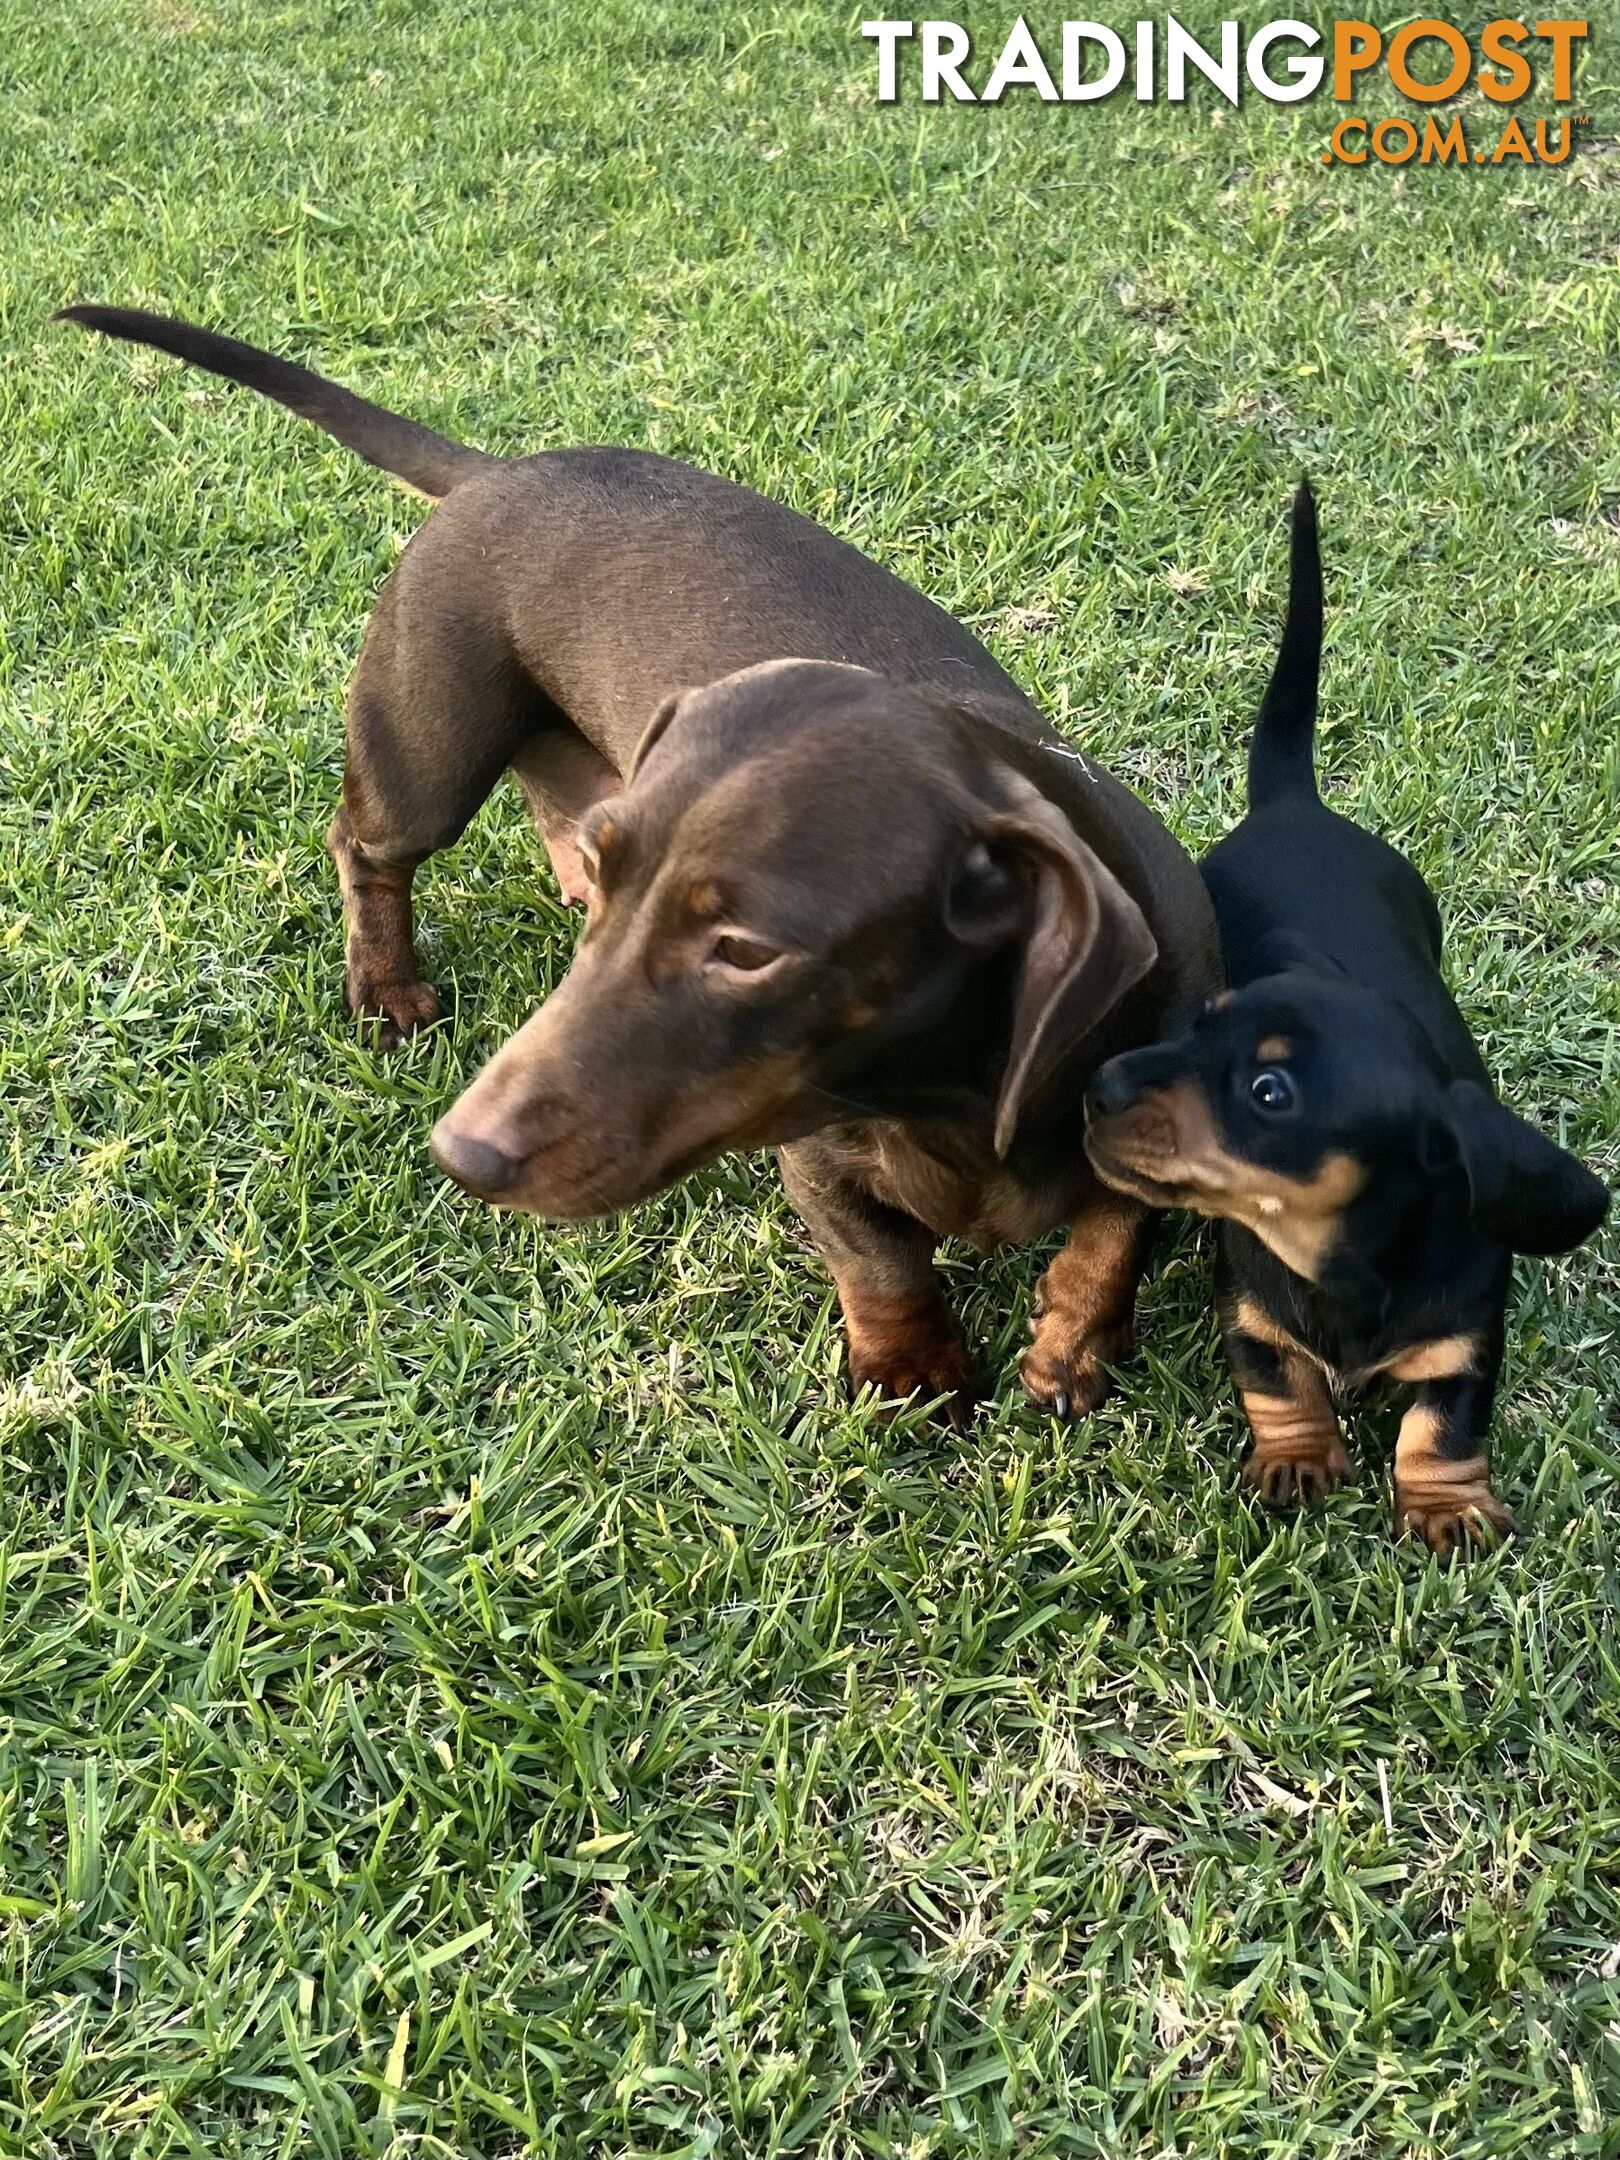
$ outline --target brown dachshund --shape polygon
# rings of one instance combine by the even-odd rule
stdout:
[[[560,450],[508,462],[457,445],[285,361],[200,328],[132,311],[83,307],[68,318],[163,350],[270,396],[442,505],[406,549],[377,603],[349,694],[344,800],[328,838],[346,902],[348,1003],[397,1039],[438,1015],[413,953],[411,886],[418,865],[457,837],[507,769],[518,777],[568,895],[588,902],[586,933],[567,977],[442,1118],[432,1144],[450,1177],[492,1203],[567,1220],[624,1208],[730,1149],[769,1147],[838,1285],[853,1381],[889,1395],[971,1400],[970,1361],[931,1264],[937,1238],[959,1235],[984,1248],[1071,1228],[1042,1285],[1022,1379],[1033,1400],[1067,1416],[1093,1408],[1128,1345],[1149,1211],[1098,1182],[1080,1145],[1086,1084],[1105,1057],[1185,1027],[1218,979],[1218,942],[1201,880],[1175,840],[1130,793],[1058,737],[972,635],[903,582],[786,507],[670,459],[619,449]]]

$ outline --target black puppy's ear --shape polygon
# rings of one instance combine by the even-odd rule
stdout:
[[[674,719],[685,691],[677,691],[661,703],[637,743],[623,777],[626,786],[634,778],[657,743],[663,736]]]
[[[984,842],[992,865],[1007,879],[1027,928],[1015,1001],[1009,1052],[997,1106],[994,1139],[998,1156],[1008,1153],[1024,1105],[1068,1052],[1078,1045],[1155,963],[1158,948],[1141,910],[1114,875],[1051,805],[1031,812],[997,818],[985,829]]]
[[[1458,1150],[1470,1187],[1472,1224],[1483,1233],[1522,1255],[1549,1255],[1574,1249],[1600,1225],[1609,1207],[1609,1191],[1591,1171],[1476,1084],[1458,1080],[1445,1093],[1445,1121]]]

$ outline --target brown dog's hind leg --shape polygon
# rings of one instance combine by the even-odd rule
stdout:
[[[784,1184],[832,1275],[838,1292],[847,1336],[849,1385],[855,1395],[868,1386],[887,1401],[943,1398],[943,1414],[953,1426],[965,1423],[975,1399],[973,1368],[963,1336],[942,1294],[932,1263],[934,1236],[924,1225],[876,1200],[840,1165],[835,1144],[819,1136],[777,1150]]]
[[[1032,1344],[1021,1361],[1020,1374],[1026,1393],[1034,1403],[1063,1419],[1087,1415],[1099,1407],[1112,1389],[1110,1369],[1129,1356],[1133,1347],[1135,1295],[1153,1237],[1153,1217],[1146,1207],[1097,1183],[1071,1222],[1068,1239],[1038,1283],[1031,1322]]]
[[[443,510],[413,538],[382,593],[367,631],[348,697],[343,805],[327,836],[344,896],[346,923],[346,996],[351,1011],[381,1019],[384,1045],[392,1045],[438,1015],[438,998],[417,971],[410,890],[417,866],[457,838],[526,742],[543,729],[570,726],[510,653],[501,624],[489,616],[487,586],[469,576],[464,547]]]
[[[1326,1374],[1311,1359],[1252,1330],[1235,1317],[1223,1317],[1223,1337],[1254,1443],[1241,1470],[1244,1480],[1267,1506],[1279,1507],[1318,1502],[1352,1474],[1353,1467],[1343,1444]]]
[[[1494,1397],[1499,1351],[1464,1337],[1409,1353],[1389,1368],[1394,1377],[1416,1379],[1416,1393],[1399,1429],[1393,1466],[1396,1532],[1418,1536],[1436,1553],[1444,1557],[1471,1543],[1485,1543],[1511,1535],[1514,1521],[1492,1491],[1485,1440]],[[1457,1369],[1442,1374],[1433,1368],[1447,1362]]]

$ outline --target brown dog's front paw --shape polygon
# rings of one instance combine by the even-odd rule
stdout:
[[[942,1415],[958,1428],[970,1417],[976,1398],[973,1368],[967,1348],[949,1313],[941,1306],[896,1307],[891,1313],[848,1319],[848,1380],[853,1395],[870,1388],[892,1407],[909,1399],[927,1401],[942,1397]]]
[[[1438,1557],[1447,1558],[1468,1547],[1483,1548],[1503,1541],[1515,1533],[1514,1519],[1482,1478],[1448,1490],[1426,1485],[1420,1489],[1404,1488],[1398,1480],[1395,1487],[1395,1518],[1397,1535],[1419,1537]]]
[[[383,1050],[395,1049],[419,1029],[435,1022],[440,1018],[439,1000],[432,986],[420,980],[396,984],[381,984],[363,979],[348,988],[348,1009],[357,1017],[381,1022],[377,1038]]]
[[[1038,1309],[1031,1325],[1034,1341],[1020,1362],[1020,1378],[1026,1394],[1037,1407],[1063,1420],[1084,1418],[1099,1408],[1113,1390],[1112,1368],[1129,1357],[1133,1348],[1133,1330],[1128,1326],[1094,1330],[1077,1340],[1061,1314]]]
[[[1338,1437],[1289,1450],[1254,1448],[1242,1467],[1242,1478],[1265,1506],[1280,1509],[1320,1504],[1329,1494],[1353,1475],[1353,1464]]]

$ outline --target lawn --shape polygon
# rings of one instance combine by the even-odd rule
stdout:
[[[1450,1573],[1388,1536],[1388,1413],[1361,1419],[1363,1482],[1302,1523],[1261,1517],[1238,1490],[1239,1422],[1212,1334],[1205,1242],[1182,1226],[1144,1294],[1143,1348],[1108,1409],[1064,1430],[1023,1403],[1013,1373],[1039,1253],[946,1257],[994,1396],[963,1438],[846,1405],[828,1288],[764,1162],[728,1160],[619,1223],[557,1229],[494,1217],[443,1185],[424,1150],[433,1118],[565,966],[575,929],[510,792],[419,883],[425,953],[451,1020],[389,1060],[342,1013],[339,903],[320,840],[339,784],[341,692],[373,595],[422,507],[286,416],[177,367],[45,323],[74,297],[169,307],[280,348],[488,448],[624,441],[690,457],[824,518],[968,619],[1044,706],[1202,848],[1238,813],[1241,745],[1279,619],[1286,494],[1306,467],[1321,491],[1331,604],[1325,759],[1339,802],[1407,846],[1440,890],[1461,997],[1509,1098],[1617,1176],[1620,737],[1620,283],[1613,12],[1596,11],[1582,94],[1595,137],[1558,172],[1324,169],[1332,107],[879,108],[858,14],[805,5],[92,0],[66,13],[0,0],[0,478],[7,507],[0,563],[0,1080],[8,1110],[0,1244],[0,2152],[23,2156],[1048,2155],[1509,2160],[1620,2152],[1620,1234],[1518,1276],[1495,1459],[1523,1538]]]

